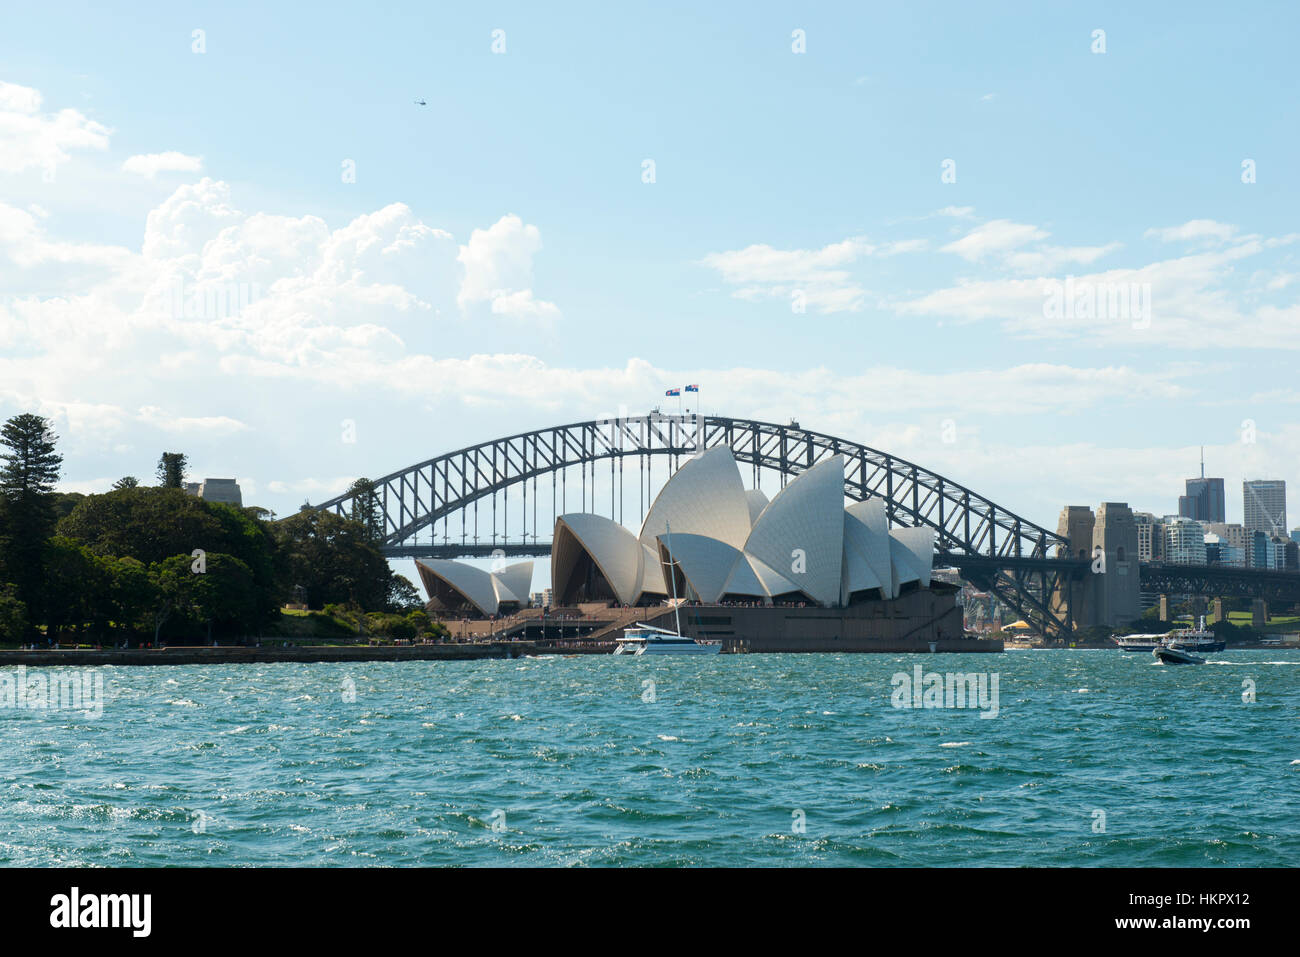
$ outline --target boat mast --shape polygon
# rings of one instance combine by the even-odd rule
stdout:
[[[666,523],[666,534],[665,536],[669,553],[669,563],[672,595],[674,608],[676,627],[676,633],[677,637],[681,637],[680,625],[680,612],[675,589],[675,561],[673,558],[671,547],[671,531],[670,524]]]

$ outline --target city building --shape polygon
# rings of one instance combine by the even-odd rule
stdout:
[[[1165,561],[1177,564],[1207,565],[1205,531],[1201,523],[1188,518],[1176,517],[1165,525]]]
[[[1207,564],[1235,567],[1246,567],[1246,550],[1244,545],[1235,545],[1223,537],[1213,532],[1207,532],[1204,537]]]
[[[1179,516],[1205,522],[1220,523],[1226,521],[1224,481],[1222,478],[1207,478],[1202,476],[1198,478],[1187,479],[1185,483],[1186,495],[1179,497]]]
[[[1250,531],[1263,531],[1271,535],[1285,535],[1286,517],[1286,484],[1284,480],[1270,480],[1258,479],[1243,482],[1244,527]]]
[[[236,479],[218,478],[206,478],[200,483],[185,483],[184,489],[187,493],[195,495],[207,501],[217,502],[242,507],[242,493]]]
[[[1163,558],[1163,523],[1154,514],[1147,512],[1134,512],[1133,516],[1137,531],[1139,561],[1145,562],[1158,561]]]

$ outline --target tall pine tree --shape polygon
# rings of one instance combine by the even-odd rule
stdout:
[[[35,414],[25,413],[10,418],[0,430],[0,497],[4,499],[5,537],[0,543],[7,575],[17,587],[17,596],[28,608],[28,634],[33,634],[35,622],[44,620],[47,601],[58,598],[42,594],[45,543],[52,534],[56,519],[54,490],[60,474],[62,456],[55,451],[57,439],[48,420]]]
[[[158,461],[157,474],[161,486],[168,488],[183,488],[185,475],[187,468],[187,458],[184,453],[164,452]]]

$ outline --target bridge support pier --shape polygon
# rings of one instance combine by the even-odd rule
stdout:
[[[1166,593],[1159,596],[1159,616],[1161,621],[1170,621],[1170,608],[1169,597]]]
[[[1252,624],[1254,627],[1261,628],[1267,624],[1269,617],[1268,609],[1266,600],[1262,599],[1254,599],[1252,602]]]
[[[1223,599],[1220,597],[1213,599],[1212,605],[1211,620],[1214,623],[1227,620],[1224,610]]]

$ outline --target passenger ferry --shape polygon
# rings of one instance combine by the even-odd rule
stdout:
[[[1226,643],[1217,637],[1213,631],[1206,629],[1203,615],[1196,628],[1177,629],[1163,634],[1135,634],[1121,637],[1113,635],[1113,639],[1122,650],[1128,652],[1153,652],[1161,648],[1171,648],[1191,652],[1216,652],[1225,650]]]

